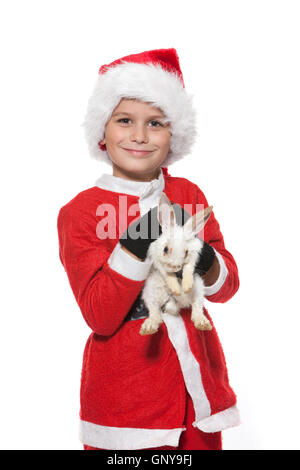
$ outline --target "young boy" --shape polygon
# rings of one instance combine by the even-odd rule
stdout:
[[[212,330],[202,331],[196,329],[191,319],[191,309],[182,309],[179,316],[165,314],[164,322],[155,334],[139,335],[141,325],[148,314],[140,295],[151,266],[146,254],[153,237],[132,239],[127,228],[134,222],[141,225],[156,208],[163,190],[172,203],[184,207],[190,207],[189,216],[197,212],[197,204],[208,206],[206,198],[197,185],[184,178],[170,176],[167,167],[190,152],[196,134],[195,113],[190,95],[186,92],[176,49],[162,49],[149,51],[124,57],[100,68],[97,82],[89,103],[84,125],[91,155],[112,165],[113,174],[103,174],[92,188],[83,191],[61,208],[58,217],[59,255],[82,315],[92,331],[84,351],[80,396],[80,437],[85,449],[178,449],[183,450],[222,449],[221,430],[240,424],[235,395],[229,384],[224,354],[213,323],[206,309],[204,313],[211,322]],[[204,278],[206,298],[212,302],[227,302],[239,288],[238,270],[233,257],[226,249],[219,225],[212,212],[204,230],[204,244],[195,271]]]

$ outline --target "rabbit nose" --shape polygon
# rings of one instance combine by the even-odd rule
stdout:
[[[173,265],[169,263],[168,262],[168,267],[170,267],[172,269],[180,270],[181,269],[181,265]]]

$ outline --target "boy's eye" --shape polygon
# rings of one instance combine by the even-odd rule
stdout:
[[[186,250],[185,253],[185,258],[187,256],[188,252],[188,250]]]
[[[159,122],[154,120],[155,121],[151,121],[151,123],[156,123],[160,126],[161,126],[163,125]],[[158,126],[153,126],[156,127]]]
[[[159,125],[157,126],[158,125],[151,126],[154,127],[162,126],[162,125],[159,121],[153,120],[148,122],[151,122],[151,124],[155,123]],[[128,121],[131,119],[127,118],[122,118],[117,121],[118,122],[124,122],[126,124],[129,122],[125,122],[123,121]]]
[[[117,121],[118,122],[127,121],[130,119],[126,118],[122,118]]]

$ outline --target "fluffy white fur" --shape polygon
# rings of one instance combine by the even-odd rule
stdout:
[[[177,225],[174,211],[170,202],[164,191],[161,196],[158,208],[158,219],[162,229],[162,233],[158,239],[151,243],[146,258],[151,260],[152,264],[142,292],[142,297],[149,311],[149,316],[143,323],[140,330],[141,335],[156,333],[163,321],[162,312],[177,316],[182,308],[192,307],[192,314],[191,318],[196,328],[202,330],[211,330],[212,326],[203,311],[204,293],[204,283],[202,279],[194,270],[196,262],[203,246],[203,241],[196,236],[204,226],[212,212],[212,205],[198,212],[188,219],[186,223],[182,226]],[[182,270],[182,281],[178,280],[175,272]]]
[[[192,95],[187,93],[179,77],[174,73],[165,71],[160,65],[131,63],[125,61],[115,66],[111,67],[103,74],[99,74],[91,96],[89,100],[86,114],[83,124],[85,135],[91,156],[112,165],[111,161],[107,152],[99,149],[98,142],[104,138],[105,125],[122,98],[135,98],[144,102],[148,102],[162,110],[170,124],[170,129],[172,133],[169,152],[163,166],[168,166],[191,152],[191,148],[196,139],[196,113],[192,103]]]

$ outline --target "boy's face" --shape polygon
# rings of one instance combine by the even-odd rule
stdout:
[[[106,145],[106,149],[113,163],[113,174],[119,177],[144,181],[150,180],[158,176],[160,167],[164,161],[169,151],[171,133],[165,116],[160,109],[149,104],[135,99],[122,99],[119,104],[114,110],[110,119],[105,126],[105,138],[99,142]],[[142,151],[150,151],[146,154],[140,153],[131,153],[127,150]]]

